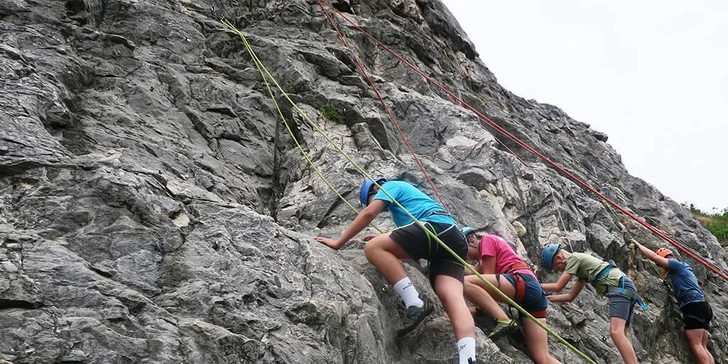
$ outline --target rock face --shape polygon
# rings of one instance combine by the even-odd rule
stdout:
[[[359,241],[336,253],[311,239],[313,235],[338,236],[354,216],[306,163],[280,121],[258,73],[239,38],[217,21],[224,17],[246,34],[259,56],[298,106],[370,173],[405,179],[432,193],[383,108],[355,64],[353,54],[362,60],[447,204],[461,223],[488,229],[505,237],[535,265],[542,245],[552,240],[616,261],[632,277],[651,308],[636,314],[631,338],[642,362],[688,363],[694,360],[684,338],[679,313],[655,271],[624,242],[631,235],[654,248],[661,242],[635,223],[612,213],[600,201],[487,126],[359,32],[338,20],[352,50],[344,47],[314,0],[144,0],[0,0],[0,342],[0,361],[18,363],[453,363],[456,356],[453,333],[440,306],[420,330],[401,340],[394,338],[401,311],[390,287],[364,259]],[[605,136],[557,108],[515,96],[498,85],[453,17],[438,0],[340,0],[333,3],[366,30],[497,123],[614,200],[724,267],[726,255],[715,239],[684,209],[647,183],[629,175]],[[587,288],[574,303],[550,306],[549,326],[600,364],[621,362],[609,337],[606,301]],[[280,97],[276,98],[295,135],[326,178],[353,204],[362,176]],[[716,312],[709,347],[718,362],[728,362],[727,283],[689,259]],[[491,341],[478,329],[478,349],[481,362],[514,363],[529,362],[520,336]],[[417,263],[406,266],[420,291],[437,301]],[[551,352],[567,364],[580,359],[552,339]],[[375,222],[385,229],[393,226],[384,216]],[[553,281],[557,275],[540,273],[542,280]],[[485,332],[493,323],[479,322]]]

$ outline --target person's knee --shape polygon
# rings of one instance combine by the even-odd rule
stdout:
[[[381,244],[380,244],[375,241],[371,241],[365,245],[364,248],[365,257],[371,262],[372,258],[383,251],[384,250]]]
[[[369,259],[370,259],[371,255],[376,248],[375,249],[374,244],[368,243],[364,246],[364,253],[366,258]]]
[[[613,340],[618,339],[625,337],[626,337],[625,332],[625,328],[613,325],[611,326],[610,327],[610,335]]]
[[[459,293],[464,291],[464,286],[462,291],[453,285],[457,284],[461,284],[457,281],[453,282],[439,282],[435,290],[435,292],[441,301],[444,307],[448,307],[449,305],[459,303],[460,301],[464,301],[463,294]]]
[[[472,284],[470,284],[467,282],[465,282],[463,288],[463,293],[465,298],[472,301],[471,298],[472,297],[473,297],[474,292]]]
[[[532,353],[531,357],[535,364],[550,364],[551,362],[551,358],[547,350],[545,352],[541,351],[537,353]]]
[[[471,296],[479,290],[483,289],[481,288],[475,283],[470,280],[466,279],[463,284],[463,287],[464,293],[467,297]]]
[[[692,351],[696,353],[702,353],[704,349],[705,348],[701,345],[703,344],[695,343],[691,343],[689,344]]]
[[[548,346],[544,347],[536,343],[528,342],[527,344],[529,347],[528,353],[531,354],[531,359],[535,363],[550,363],[550,358]]]
[[[440,289],[436,289],[436,293],[442,304],[446,309],[454,300],[453,301],[453,296],[448,290]]]
[[[691,343],[690,346],[691,350],[696,357],[697,358],[698,358],[701,363],[705,362],[705,363],[709,362],[709,353],[706,348],[705,348],[701,345]]]
[[[551,363],[551,358],[548,347],[548,338],[546,332],[539,326],[534,323],[524,323],[524,332],[527,345],[529,349],[529,353],[532,359],[536,363]],[[545,324],[545,320],[538,320]]]

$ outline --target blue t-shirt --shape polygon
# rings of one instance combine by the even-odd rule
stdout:
[[[700,288],[697,279],[693,272],[691,267],[687,263],[672,259],[668,259],[668,276],[670,279],[674,288],[676,297],[681,307],[689,303],[706,301]]]
[[[375,194],[374,199],[389,202],[387,209],[391,212],[394,223],[399,227],[407,225],[414,222],[400,207],[393,203],[391,198],[385,194],[383,190],[387,192],[419,221],[424,221],[451,224],[455,224],[455,222],[449,215],[433,214],[436,211],[446,214],[446,210],[438,203],[409,183],[401,181],[389,181],[382,184],[382,189]]]

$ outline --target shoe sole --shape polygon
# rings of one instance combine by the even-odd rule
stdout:
[[[422,315],[420,315],[416,321],[411,325],[409,327],[403,328],[397,331],[397,337],[402,337],[408,334],[414,330],[423,322],[426,317],[430,315],[433,311],[433,307],[431,305],[427,304],[426,303],[426,307]]]
[[[517,331],[518,327],[518,325],[511,325],[506,327],[505,327],[497,332],[492,333],[487,337],[491,339],[496,339],[501,337],[507,334]]]

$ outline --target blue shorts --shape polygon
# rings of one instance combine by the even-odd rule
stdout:
[[[626,276],[622,278],[624,281],[623,292],[618,292],[608,293],[609,318],[616,317],[626,320],[626,326],[629,327],[633,312],[635,302],[630,298],[636,296],[636,288],[631,279]]]
[[[516,280],[517,276],[525,282],[525,293],[522,302],[517,302],[521,307],[532,315],[537,318],[545,318],[548,305],[547,295],[536,278],[529,274],[516,273],[510,274],[501,274],[518,290],[518,286]],[[523,316],[522,315],[519,310],[519,316]]]

